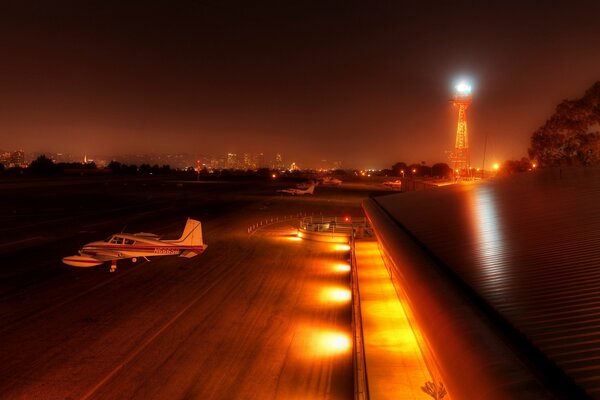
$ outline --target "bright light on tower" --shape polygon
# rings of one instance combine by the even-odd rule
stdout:
[[[465,81],[460,81],[455,87],[455,88],[458,93],[459,94],[463,95],[467,95],[471,93],[472,87]]]

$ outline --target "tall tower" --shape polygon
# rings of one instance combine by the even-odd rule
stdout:
[[[470,166],[470,159],[468,141],[466,110],[471,103],[472,99],[471,92],[471,86],[465,82],[461,82],[455,86],[456,91],[452,101],[453,105],[458,108],[458,119],[455,144],[455,148],[452,154],[451,159],[455,173],[458,175],[468,175]]]

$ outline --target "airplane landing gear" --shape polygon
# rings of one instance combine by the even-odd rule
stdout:
[[[116,272],[117,266],[117,262],[116,260],[112,260],[111,263],[110,271],[111,273]]]

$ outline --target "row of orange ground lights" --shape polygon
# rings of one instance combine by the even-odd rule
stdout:
[[[307,326],[300,334],[308,343],[307,348],[311,350],[303,353],[304,357],[328,357],[345,354],[352,349],[351,336],[345,332],[325,327],[321,327]],[[352,295],[350,289],[340,286],[323,286],[319,292],[318,299],[321,304],[337,305],[338,306],[348,304],[351,300]],[[347,263],[339,262],[327,265],[332,272],[340,274],[345,273],[349,273],[351,268]],[[352,248],[346,244],[331,244],[331,250],[335,252],[347,252]],[[301,235],[286,237],[292,241],[302,241]]]

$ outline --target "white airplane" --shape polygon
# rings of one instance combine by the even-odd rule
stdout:
[[[297,184],[296,183],[296,188],[299,189],[306,189],[310,187],[312,185],[316,185],[316,183],[315,182],[311,180],[311,181],[301,183]]]
[[[336,178],[330,177],[325,177],[322,179],[322,183],[323,185],[338,186],[342,184],[342,180]]]
[[[191,258],[202,253],[208,246],[203,243],[201,222],[188,218],[181,237],[173,240],[160,240],[158,235],[143,232],[134,234],[121,233],[112,235],[103,241],[97,241],[89,243],[83,246],[78,255],[69,256],[62,259],[63,264],[78,267],[90,267],[102,264],[107,261],[111,261],[110,272],[115,272],[117,260],[131,258],[134,264],[140,256],[149,261],[147,257],[156,256],[177,255],[181,257]]]
[[[293,188],[277,190],[277,192],[291,194],[291,195],[295,195],[314,194],[314,192],[315,184],[312,184],[306,189],[305,190]]]
[[[399,180],[394,180],[396,181],[391,181],[383,182],[383,185],[387,187],[392,189],[399,190],[402,188],[402,182]]]

